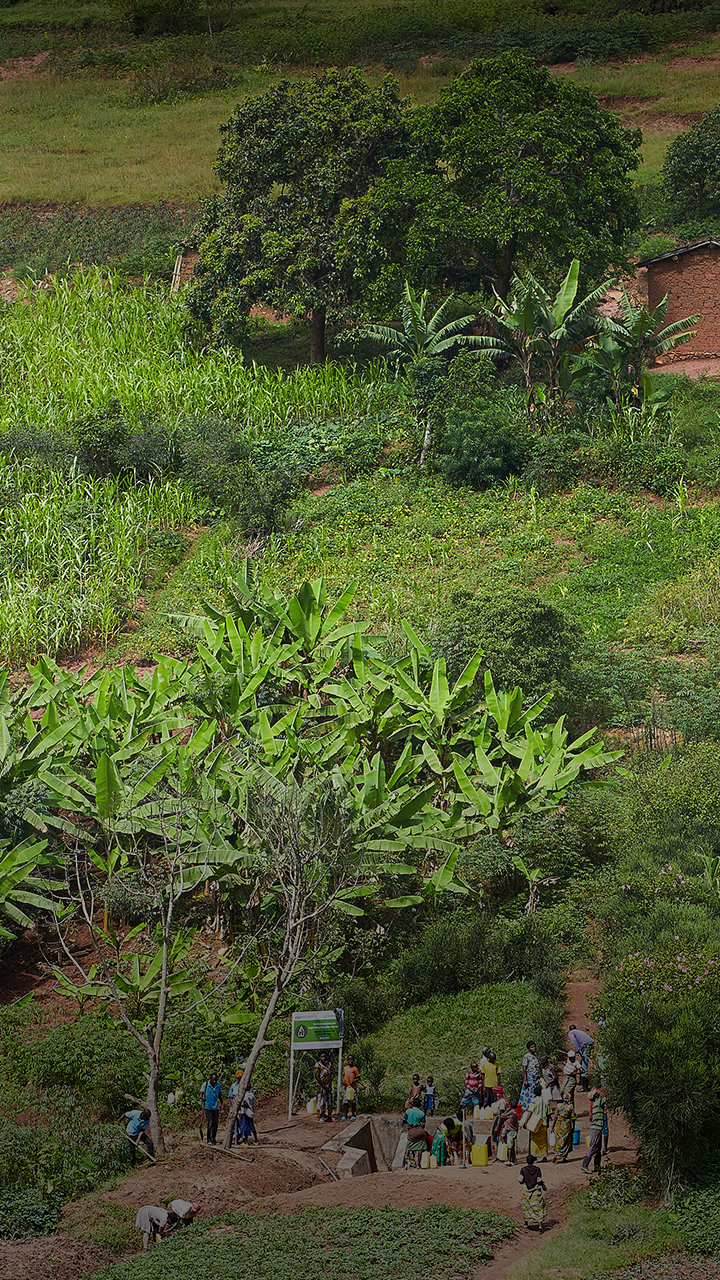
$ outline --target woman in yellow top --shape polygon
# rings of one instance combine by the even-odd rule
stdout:
[[[496,1099],[495,1097],[494,1090],[499,1084],[500,1074],[500,1067],[494,1052],[488,1051],[483,1058],[481,1065],[481,1069],[483,1073],[484,1087],[484,1093],[483,1102],[484,1106],[492,1106]]]
[[[530,1133],[530,1153],[542,1162],[546,1161],[548,1156],[547,1135],[547,1123],[549,1104],[542,1096],[542,1089],[541,1085],[536,1085],[534,1092],[535,1096],[529,1109],[532,1115],[540,1117],[540,1123]]]

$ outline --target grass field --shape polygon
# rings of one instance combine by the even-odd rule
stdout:
[[[437,997],[390,1020],[373,1038],[380,1053],[388,1063],[383,1091],[402,1099],[406,1097],[412,1074],[417,1071],[423,1081],[431,1073],[438,1088],[440,1108],[445,1115],[444,1108],[454,1109],[462,1094],[470,1053],[479,1059],[484,1046],[489,1045],[496,1052],[501,1068],[519,1068],[530,1031],[538,995],[529,983],[502,983],[482,986],[454,997]]]

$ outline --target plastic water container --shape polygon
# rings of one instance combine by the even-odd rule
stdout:
[[[479,1144],[477,1143],[472,1146],[471,1153],[471,1162],[473,1166],[487,1167],[488,1163],[488,1148],[486,1143]]]
[[[498,1161],[506,1162],[508,1156],[508,1149],[507,1144],[499,1141],[497,1148],[497,1157]]]
[[[430,1167],[431,1155],[430,1157],[430,1152],[426,1151],[421,1154],[421,1160],[420,1165],[421,1169],[426,1169]]]
[[[580,1145],[581,1131],[579,1127],[575,1127],[573,1137],[573,1145],[576,1146]]]
[[[434,1154],[430,1154],[429,1159],[429,1169],[437,1169],[438,1165],[437,1158]]]
[[[476,1104],[473,1110],[473,1120],[478,1121],[482,1119],[482,1110],[480,1106]]]
[[[315,1098],[311,1098],[307,1103],[306,1109],[308,1114],[313,1115],[317,1114],[317,1103]]]

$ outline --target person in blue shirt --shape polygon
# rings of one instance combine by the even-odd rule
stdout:
[[[219,1107],[222,1100],[222,1086],[214,1072],[203,1084],[201,1092],[202,1104],[205,1112],[207,1132],[207,1143],[215,1146],[219,1117]]]
[[[126,1111],[121,1118],[128,1120],[125,1131],[130,1145],[131,1163],[134,1168],[136,1161],[138,1143],[142,1142],[149,1152],[150,1156],[154,1156],[154,1147],[147,1130],[151,1117],[151,1113],[149,1109]]]

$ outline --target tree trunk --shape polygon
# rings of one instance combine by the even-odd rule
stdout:
[[[504,247],[500,258],[495,269],[494,287],[499,297],[505,301],[509,292],[517,249],[517,242],[515,237],[511,237]]]
[[[324,307],[315,307],[311,313],[310,365],[324,362],[326,357],[325,344],[326,311]]]
[[[230,1147],[235,1123],[241,1103],[246,1091],[249,1087],[253,1070],[262,1048],[269,1043],[266,1039],[266,1032],[275,1012],[283,987],[277,980],[259,1028],[251,1051],[247,1059],[237,1093],[231,1104],[224,1133],[222,1146],[226,1149]]]
[[[148,1044],[148,1086],[146,1107],[151,1111],[150,1129],[153,1141],[157,1155],[165,1154],[164,1135],[159,1113],[159,1062],[153,1046]]]
[[[423,442],[419,462],[419,469],[424,470],[426,466],[426,460],[428,451],[430,447],[432,435],[431,422],[431,414],[429,410],[426,418]]]

